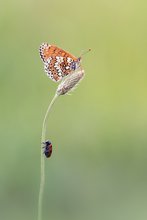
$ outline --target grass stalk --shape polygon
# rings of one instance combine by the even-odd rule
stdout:
[[[49,105],[47,109],[46,113],[44,117],[42,128],[41,145],[41,151],[40,155],[41,159],[40,164],[41,165],[40,168],[40,186],[39,190],[38,207],[38,220],[42,220],[42,215],[43,199],[44,192],[45,180],[45,162],[44,158],[45,158],[43,153],[42,150],[42,143],[46,141],[46,131],[47,121],[49,114],[50,111],[54,103],[58,96],[56,93]]]

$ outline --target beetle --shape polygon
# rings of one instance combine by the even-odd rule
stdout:
[[[46,158],[49,158],[51,156],[52,152],[52,143],[48,140],[42,143],[45,145],[43,146],[44,150],[43,153],[45,154]]]

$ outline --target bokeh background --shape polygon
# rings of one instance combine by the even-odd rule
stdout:
[[[143,0],[138,1],[130,0],[93,0],[89,1],[45,0],[6,1],[1,0],[0,15],[0,147],[0,220],[37,220],[37,208],[40,177],[40,138],[43,118],[47,107],[58,85],[44,75],[43,65],[39,57],[38,47],[43,42],[55,44],[77,56],[85,49],[92,48],[91,52],[83,57],[83,65],[86,75],[77,90],[70,96],[63,96],[58,99],[52,110],[48,123],[47,135],[53,145],[53,153],[51,158],[46,161],[46,180],[43,210],[43,219],[62,220],[93,220],[97,219],[104,220],[147,220],[147,214],[147,74],[147,27],[147,2]]]

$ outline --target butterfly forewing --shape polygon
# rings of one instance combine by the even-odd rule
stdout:
[[[46,43],[43,43],[40,47],[40,56],[42,60],[44,63],[44,69],[47,74],[52,80],[56,82],[60,81],[63,77],[71,73],[72,71],[71,65],[73,62],[77,62],[77,58],[69,53],[61,49],[54,45],[50,45]]]

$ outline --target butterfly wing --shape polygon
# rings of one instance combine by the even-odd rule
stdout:
[[[71,64],[74,62],[76,62],[77,58],[69,53],[61,49],[54,45],[50,45],[46,43],[43,43],[40,47],[40,56],[44,64],[44,69],[47,74],[52,80],[56,82],[60,81],[63,77],[71,73],[72,71]]]

